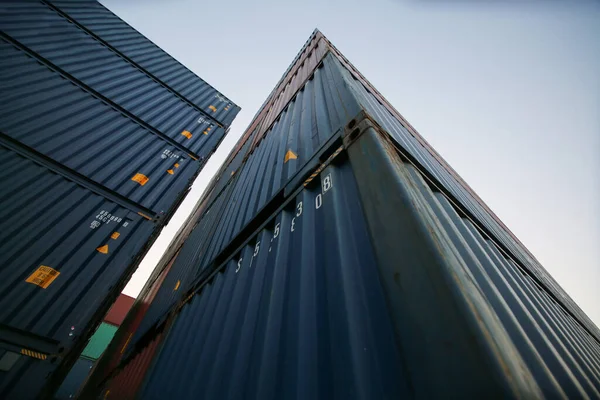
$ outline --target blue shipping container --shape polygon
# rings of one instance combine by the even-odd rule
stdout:
[[[171,268],[118,369],[112,372],[114,380],[88,389],[99,395],[116,385],[124,392],[144,398],[357,398],[600,398],[600,331],[491,211],[430,146],[317,30],[278,84],[210,186],[191,223],[195,225],[184,244],[163,259]],[[162,341],[149,367],[135,372],[135,385],[128,386],[125,374],[158,340]],[[143,387],[138,390],[139,378],[144,377]]]
[[[0,153],[0,187],[4,188],[0,197],[0,269],[4,275],[0,288],[0,365],[0,398],[23,399],[51,398],[71,366],[157,236],[188,193],[192,183],[224,137],[240,108],[96,1],[4,1],[0,7]]]

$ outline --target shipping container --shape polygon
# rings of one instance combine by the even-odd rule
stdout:
[[[166,277],[131,340],[119,366],[102,372],[108,378],[85,389],[100,397],[116,385],[131,398],[457,398],[600,398],[600,331],[469,186],[320,32],[315,31],[256,115],[206,191],[191,218],[156,269]],[[141,356],[159,341],[151,361],[137,368]],[[134,382],[128,386],[125,371],[136,370]]]
[[[74,362],[93,329],[131,276],[134,267],[158,233],[157,224],[95,191],[95,187],[59,168],[49,169],[42,158],[35,161],[26,153],[16,153],[17,147],[10,148],[0,144],[0,187],[8,188],[0,198],[0,249],[2,270],[4,277],[0,285],[1,347],[19,355],[19,361],[0,375],[0,398],[33,398],[44,383],[46,374],[58,368],[68,370],[69,362]]]
[[[4,106],[0,114],[0,134],[8,140],[14,140],[89,179],[131,202],[139,204],[145,213],[153,218],[167,216],[170,209],[186,191],[204,163],[191,157],[185,148],[179,147],[152,132],[58,74],[6,41],[0,39],[1,70],[4,84],[0,94],[0,101]]]
[[[303,186],[205,281],[180,310],[139,396],[144,399],[181,398],[432,398],[600,398],[599,380],[600,343],[511,257],[479,228],[439,185],[420,170],[395,143],[371,123],[362,124],[353,143],[304,188]]]
[[[135,298],[128,296],[124,294],[121,294],[114,303],[109,311],[104,318],[104,322],[116,326],[120,326],[127,314],[131,308],[135,300]]]
[[[111,306],[166,223],[189,192],[191,184],[223,138],[240,108],[98,3],[93,1],[60,2],[67,10],[47,1],[6,1],[0,7],[0,137],[0,187],[4,188],[0,197],[0,263],[4,278],[0,286],[0,350],[4,366],[0,372],[0,397],[15,399],[51,398],[92,335]],[[119,306],[107,318],[122,321],[125,313]]]
[[[103,355],[97,362],[94,370],[88,380],[88,384],[83,390],[80,398],[94,398],[96,393],[96,388],[101,387],[110,377],[115,375],[117,369],[127,350],[131,348],[131,340],[147,312],[149,307],[160,288],[173,263],[174,259],[162,269],[156,269],[151,276],[138,296],[132,308],[117,331],[112,341],[108,346]],[[159,344],[157,340],[156,347]]]
[[[118,328],[117,326],[102,322],[92,336],[84,349],[81,354],[83,356],[89,359],[96,360],[100,357],[109,344],[113,338]]]
[[[176,92],[199,109],[204,111],[223,126],[228,127],[234,119],[239,109],[228,98],[192,72],[178,61],[170,56],[166,52],[106,8],[101,4],[95,1],[85,1],[51,0],[48,4],[62,15],[93,36],[107,47],[114,49],[130,62],[162,82],[167,87]],[[212,62],[216,55],[206,48],[201,54],[208,62]],[[212,109],[211,105],[216,106],[217,110]],[[194,49],[196,55],[199,49]]]
[[[94,365],[94,361],[84,358],[79,358],[71,370],[56,393],[55,398],[57,400],[68,400],[76,398],[78,392],[90,373]]]

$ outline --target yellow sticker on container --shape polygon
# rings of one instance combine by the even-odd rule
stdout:
[[[179,168],[179,163],[175,163],[174,166],[175,168]]]
[[[111,235],[111,239],[115,239],[113,240],[119,239],[117,238],[121,235],[120,234],[119,232],[113,232]]]
[[[146,176],[140,173],[138,173],[132,177],[131,180],[136,182],[143,186],[148,182],[149,178]]]
[[[26,282],[42,287],[44,289],[48,287],[60,274],[60,272],[48,266],[40,265],[37,270],[26,279]]]
[[[206,130],[204,131],[203,132],[204,135],[208,135],[208,131]]]
[[[101,253],[104,254],[108,254],[109,250],[109,248],[107,244],[97,248],[96,250]]]
[[[169,169],[168,171],[167,169],[167,173],[171,174],[172,176],[174,173],[173,169]]]
[[[212,110],[214,112],[218,111],[217,110],[217,108],[215,106],[211,105],[210,104],[209,109]]]
[[[293,152],[290,150],[289,149],[285,155],[284,159],[284,163],[288,162],[288,161],[293,159],[297,159],[297,155]]]
[[[179,286],[180,288],[180,282],[181,284],[180,280],[178,280],[174,288],[174,291],[178,290]]]
[[[210,132],[212,128],[210,127],[209,126],[206,130]]]
[[[185,130],[180,134],[186,137],[187,139],[191,139],[193,135],[192,134],[192,133],[186,130]]]

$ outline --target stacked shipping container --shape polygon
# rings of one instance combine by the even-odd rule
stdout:
[[[55,399],[70,399],[76,396],[80,388],[88,376],[95,363],[105,350],[133,304],[135,299],[121,293],[103,320],[89,340],[79,358],[67,375],[62,384],[54,396]]]
[[[253,120],[155,271],[155,278],[144,288],[146,305],[129,328],[119,333],[122,347],[86,387],[88,395],[108,395],[114,398],[395,398],[399,397],[466,398],[492,397],[549,398],[600,398],[600,332],[525,248],[446,163],[320,32],[315,31]]]
[[[148,249],[186,195],[190,185],[223,138],[239,108],[96,1],[6,1],[0,7],[0,165],[1,206],[0,219],[0,264],[3,274],[0,305],[0,398],[38,398],[52,395]]]
[[[144,291],[143,307],[129,327],[118,333],[121,352],[114,351],[86,387],[87,395],[107,395],[111,398],[423,398],[600,398],[600,332],[526,249],[451,168],[320,32],[315,31],[257,114],[162,260]]]

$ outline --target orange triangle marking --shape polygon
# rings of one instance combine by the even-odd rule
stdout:
[[[169,169],[168,171],[167,169],[167,173],[171,174],[172,176],[174,173],[173,169]]]
[[[284,162],[285,163],[292,159],[297,159],[297,155],[293,152],[291,151],[293,150],[288,150],[286,154],[285,153]]]
[[[109,249],[108,246],[109,245],[105,245],[103,246],[102,246],[96,249],[99,252],[104,254],[108,254]]]

